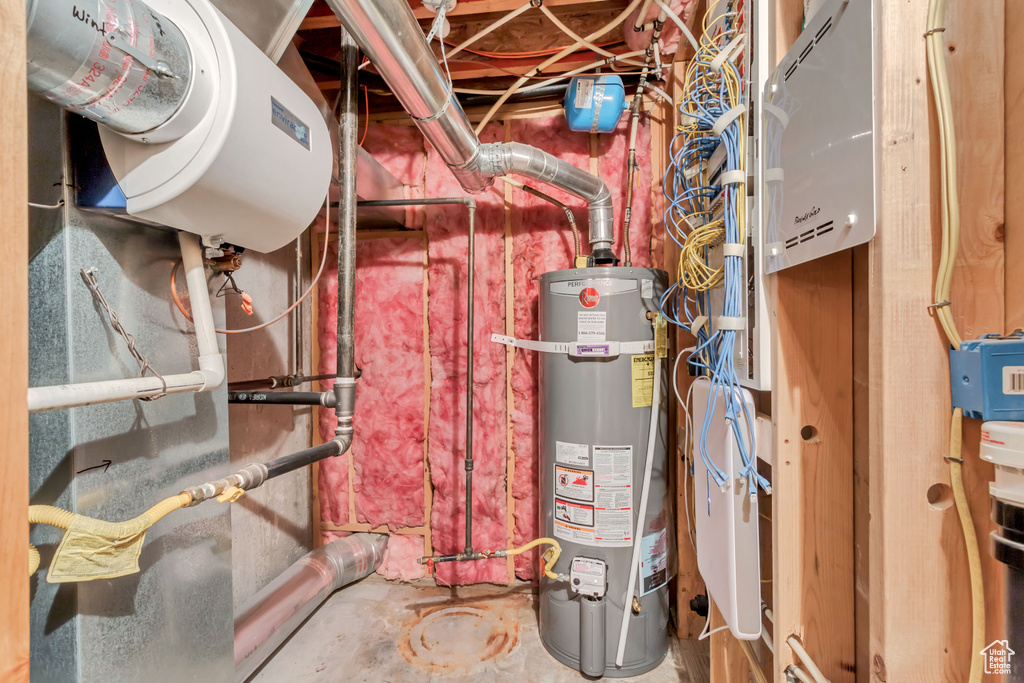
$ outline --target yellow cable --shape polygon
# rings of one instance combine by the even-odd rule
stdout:
[[[951,99],[942,36],[944,31],[946,0],[929,0],[927,31],[925,35],[929,73],[935,102],[940,136],[940,177],[942,233],[940,262],[934,290],[934,311],[950,344],[956,349],[963,343],[948,303],[959,246],[960,217],[957,182],[956,142]],[[972,649],[969,682],[978,683],[982,680],[981,651],[985,644],[985,612],[983,578],[978,542],[962,479],[962,410],[958,408],[953,411],[950,432],[949,464],[951,485],[967,551],[972,595]]]
[[[985,646],[985,611],[982,566],[978,542],[962,478],[962,408],[956,408],[953,412],[950,430],[950,455],[949,460],[951,484],[964,538],[970,571],[972,604],[972,619],[974,626],[972,633],[972,656],[969,682],[978,683],[982,680],[982,651]]]

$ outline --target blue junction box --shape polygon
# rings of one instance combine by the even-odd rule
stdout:
[[[959,350],[950,350],[951,392],[953,408],[960,407],[966,417],[992,421],[1024,421],[1024,332],[1017,330],[1010,336],[986,335],[979,339],[962,342]]]

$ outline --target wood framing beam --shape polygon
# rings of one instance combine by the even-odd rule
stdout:
[[[494,13],[505,13],[518,9],[529,0],[480,0],[476,2],[464,2],[457,4],[448,16],[453,17],[466,17],[483,14]],[[301,24],[299,30],[309,30],[339,28],[340,24],[337,18],[332,14],[309,16]],[[573,6],[603,4],[605,0],[544,0],[544,4],[548,7],[569,7]],[[435,14],[419,3],[415,3],[413,10],[415,16],[421,20],[432,19]]]
[[[967,680],[972,657],[970,587],[964,540],[951,498],[949,468],[943,457],[948,451],[950,409],[947,341],[929,312],[941,243],[938,139],[923,38],[927,15],[927,0],[880,4],[876,20],[881,62],[876,93],[882,105],[878,122],[881,200],[876,237],[869,246],[869,300],[870,590],[871,679],[879,681],[926,680]],[[951,1],[943,35],[958,141],[959,186],[962,218],[959,261],[952,289],[952,313],[965,339],[1004,329],[1002,225],[1003,221],[1003,0]],[[986,541],[989,530],[987,485],[993,469],[978,459],[979,422],[965,419],[963,441],[964,479],[984,567],[987,622],[985,642],[1003,638],[1001,566],[990,558]]]
[[[1021,272],[1019,264],[1024,264],[1024,56],[1018,47],[1024,39],[1024,3],[1009,0],[1005,5],[1005,124],[1005,256],[1007,264],[1018,264],[1017,268],[1007,267],[1005,280],[1006,310],[1005,323],[1007,331],[1024,327],[1024,289],[1020,282]]]
[[[799,662],[785,640],[795,635],[831,682],[854,681],[853,520],[853,452],[852,259],[848,251],[782,271],[772,278],[771,308],[775,324],[772,349],[773,422],[774,426],[772,518],[775,680],[784,680],[786,666]]]
[[[29,679],[29,579],[27,572],[28,518],[28,418],[27,401],[28,377],[28,252],[27,113],[25,4],[20,0],[0,0],[0,98],[5,103],[0,110],[0,128],[5,134],[0,149],[0,258],[4,265],[0,272],[0,316],[4,321],[4,332],[0,337],[0,364],[5,370],[5,379],[0,384],[0,432],[3,442],[3,456],[0,460],[0,531],[0,572],[5,578],[0,589],[0,680],[26,683]]]

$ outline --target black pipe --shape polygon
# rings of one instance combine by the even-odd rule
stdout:
[[[532,89],[524,92],[518,91],[504,101],[507,103],[512,103],[557,97],[562,98],[569,87],[567,83],[550,85]],[[459,96],[460,103],[465,107],[491,105],[499,99],[501,95],[470,95],[464,94]]]
[[[337,378],[355,378],[354,344],[355,340],[354,325],[355,274],[356,264],[356,168],[358,145],[358,82],[359,48],[342,27],[340,69],[341,87],[340,100],[338,165],[339,181],[338,244]]]
[[[228,384],[228,391],[249,391],[298,386],[305,383],[323,380],[335,379],[337,375],[333,374],[306,376],[301,373],[291,375],[273,376],[267,378],[232,382]]]
[[[295,391],[279,392],[272,392],[258,391],[254,392],[234,391],[228,391],[228,404],[267,404],[290,405],[323,405],[329,407],[333,404],[334,392],[299,392]]]
[[[342,445],[338,440],[332,440],[323,444],[272,460],[264,464],[267,471],[266,479],[271,479],[322,460],[339,455],[343,452]]]
[[[443,205],[462,204],[466,206],[468,211],[468,282],[467,305],[467,372],[466,395],[467,412],[466,425],[466,449],[464,462],[466,475],[466,520],[464,553],[442,557],[449,558],[441,561],[455,561],[463,559],[484,559],[474,552],[472,540],[472,474],[474,466],[473,453],[473,369],[474,347],[474,307],[475,259],[475,219],[476,201],[470,197],[450,198],[417,199],[401,200],[381,200],[359,201],[357,205],[366,207]]]

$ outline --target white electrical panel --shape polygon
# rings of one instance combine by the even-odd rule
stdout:
[[[748,479],[740,474],[744,467],[730,421],[726,419],[724,401],[721,395],[713,405],[705,441],[705,453],[713,464],[727,476],[724,486],[718,486],[701,455],[699,442],[709,406],[710,381],[698,379],[693,386],[692,403],[693,408],[694,516],[698,567],[709,593],[735,637],[739,639],[752,640],[761,637],[761,594],[759,559],[758,498],[750,495]],[[735,401],[743,403],[752,420],[756,412],[750,391],[739,390]],[[739,422],[745,443],[749,445],[753,442],[742,418]]]

